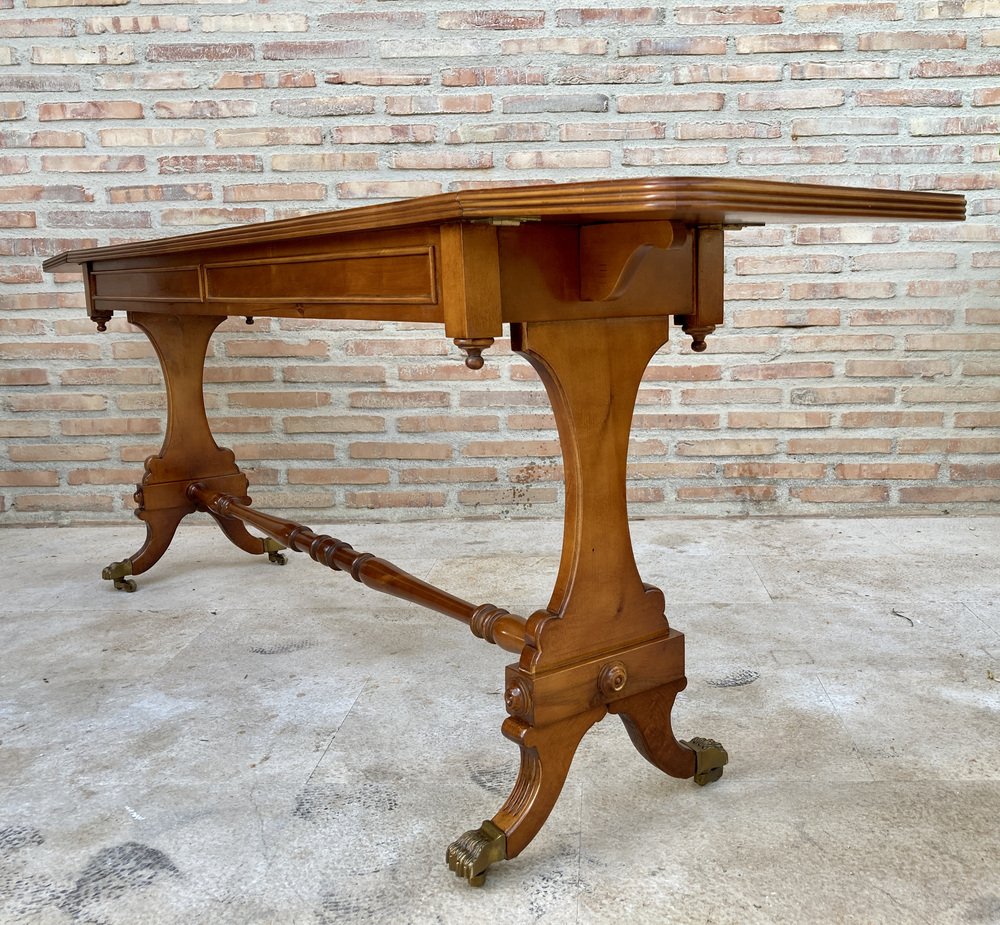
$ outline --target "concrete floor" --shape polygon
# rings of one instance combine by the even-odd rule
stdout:
[[[0,530],[3,644],[0,653],[0,922],[6,923],[469,923],[884,923],[1000,923],[1000,518],[784,519],[644,521],[633,526],[642,575],[667,590],[671,623],[687,634],[689,686],[674,711],[677,735],[719,737],[732,757],[721,782],[705,788],[665,777],[641,759],[613,717],[585,737],[562,797],[541,834],[518,859],[494,866],[480,891],[455,878],[442,863],[446,844],[494,813],[514,783],[517,749],[501,737],[503,664],[513,659],[447,619],[377,594],[296,555],[283,570],[242,554],[210,526],[184,524],[165,559],[128,595],[99,580],[100,566],[135,551],[143,527]],[[330,531],[477,602],[491,600],[524,614],[547,602],[561,536],[558,523],[519,521],[358,526]]]

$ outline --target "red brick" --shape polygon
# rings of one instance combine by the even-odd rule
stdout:
[[[362,40],[339,40],[337,41],[285,41],[265,43],[262,49],[262,57],[266,60],[295,60],[317,58],[325,60],[332,58],[349,58],[366,57],[369,52],[369,43]]]
[[[390,480],[390,472],[384,469],[345,467],[335,467],[333,468],[288,468],[287,473],[288,484],[293,485],[342,484],[388,484]]]
[[[379,509],[384,508],[412,508],[443,507],[445,503],[445,495],[440,492],[394,491],[382,491],[380,492],[347,492],[346,497],[347,506],[353,508]]]
[[[846,503],[863,504],[884,502],[888,500],[888,490],[886,486],[814,486],[792,487],[788,490],[790,495],[802,501],[816,503]]]
[[[133,45],[87,45],[78,47],[36,46],[31,47],[30,62],[36,65],[98,66],[132,64],[136,61]]]
[[[262,172],[263,162],[260,156],[252,154],[233,154],[231,155],[196,155],[159,157],[157,161],[160,174],[221,173],[233,173]]]
[[[954,462],[949,465],[949,478],[958,481],[994,481],[1000,483],[1000,463],[989,463],[963,464]]]
[[[899,78],[900,66],[896,61],[848,62],[813,62],[802,64],[793,63],[789,67],[789,75],[792,80],[866,80]]]
[[[738,108],[742,111],[765,111],[839,107],[845,104],[846,95],[844,90],[835,88],[815,90],[748,91],[738,95]]]
[[[780,53],[816,52],[843,51],[843,35],[835,33],[805,33],[799,34],[781,33],[736,36],[736,54],[763,53],[769,54]]]
[[[728,463],[723,466],[723,475],[727,478],[734,478],[787,479],[822,479],[827,469],[825,463],[780,463],[742,462],[740,463]]]
[[[517,458],[532,457],[560,457],[561,453],[558,441],[528,440],[498,440],[494,441],[472,441],[463,448],[462,455],[472,457],[513,457]]]
[[[845,364],[845,372],[848,377],[889,378],[900,378],[918,376],[929,378],[951,374],[951,360],[942,361],[909,359],[901,360],[880,360],[848,359]]]
[[[965,334],[961,333],[943,333],[907,334],[905,338],[905,346],[908,351],[940,351],[959,352],[983,350],[1000,350],[1000,334],[995,334],[978,332]]]
[[[61,432],[67,436],[121,435],[132,434],[153,434],[162,432],[162,422],[157,418],[103,418],[63,419],[60,423]]]
[[[955,438],[919,438],[899,439],[898,444],[898,451],[899,455],[956,454],[1000,454],[1000,437],[957,437]]]
[[[830,427],[831,415],[826,411],[731,411],[728,415],[728,426],[733,429],[747,428],[752,429],[805,429]]]
[[[724,36],[679,36],[664,38],[644,38],[625,41],[618,46],[618,57],[644,56],[711,55],[725,55],[727,42]]]
[[[722,368],[719,364],[707,363],[701,363],[694,365],[682,365],[677,363],[676,359],[669,365],[650,365],[644,372],[642,378],[644,382],[679,381],[710,381],[722,379]]]
[[[351,415],[330,415],[286,416],[283,421],[285,433],[377,433],[386,431],[385,419],[379,416],[350,414]]]
[[[849,454],[886,454],[892,451],[892,440],[867,437],[861,438],[839,437],[811,437],[807,438],[790,438],[787,445],[789,455],[822,455],[827,456]]]
[[[704,91],[706,92],[674,92],[640,95],[620,95],[617,100],[617,110],[622,113],[655,112],[703,111],[721,110],[725,103],[725,93]]]
[[[563,54],[578,55],[602,55],[607,52],[608,42],[605,38],[591,39],[580,37],[565,38],[553,37],[502,40],[500,44],[502,55],[513,55]]]
[[[573,112],[608,112],[609,97],[601,93],[574,94],[563,93],[557,94],[503,97],[501,109],[505,113],[550,113]],[[619,98],[620,107],[623,98]],[[620,111],[630,111],[619,108]]]
[[[288,201],[293,200],[324,201],[327,195],[327,188],[323,183],[295,183],[246,184],[223,187],[223,202],[234,202]]]
[[[726,486],[722,487],[702,486],[682,486],[677,489],[676,496],[678,500],[722,502],[731,501],[771,501],[776,500],[777,494],[774,486],[758,485],[748,486]]]
[[[339,199],[397,199],[433,195],[442,192],[441,183],[434,181],[386,181],[361,181],[336,184],[336,191]]]
[[[987,486],[946,486],[904,487],[899,489],[899,501],[906,503],[932,503],[993,502],[1000,501],[1000,486]]]
[[[569,8],[561,9],[556,12],[556,23],[560,26],[602,26],[614,24],[629,25],[656,25],[662,23],[664,18],[663,9],[655,7],[591,7],[587,8]]]
[[[15,470],[13,471],[0,471],[0,487],[56,487],[59,483],[58,472],[46,470]]]
[[[472,124],[449,132],[444,140],[448,144],[461,144],[468,143],[491,144],[512,142],[545,141],[551,133],[551,126],[544,123],[530,123],[508,122],[499,124]]]
[[[77,24],[73,19],[65,18],[28,18],[24,19],[6,19],[0,22],[0,38],[57,37],[68,37],[77,35]],[[5,8],[0,2],[0,9]],[[9,3],[6,8],[11,8]]]
[[[944,413],[939,411],[846,411],[841,414],[840,423],[842,428],[900,428],[923,427],[940,428],[944,421]]]
[[[679,140],[707,139],[772,138],[777,138],[781,136],[781,122],[708,122],[704,123],[692,122],[677,123],[675,130],[676,136]]]
[[[186,16],[135,16],[129,17],[111,16],[89,17],[85,23],[85,33],[95,35],[108,33],[115,34],[149,34],[159,32],[190,32],[190,22]]]
[[[499,418],[491,415],[463,415],[458,416],[452,415],[426,415],[401,417],[397,419],[396,424],[397,430],[401,433],[456,432],[495,432],[499,430]]]
[[[385,112],[390,115],[438,114],[455,113],[487,113],[493,111],[493,98],[491,94],[459,94],[454,95],[431,95],[427,96],[399,95],[389,95],[385,97]]]
[[[418,29],[426,24],[426,16],[422,13],[406,11],[394,12],[368,11],[353,13],[348,12],[324,14],[318,18],[317,22],[322,28],[336,31],[352,31],[373,32],[373,27],[378,30],[394,27],[404,27],[408,29]]]
[[[731,370],[731,376],[733,380],[768,380],[802,378],[825,378],[834,376],[834,364],[830,362],[797,362],[777,363],[770,362],[762,364],[752,364],[737,366]]]
[[[712,6],[708,7],[688,6],[677,7],[674,12],[675,20],[682,25],[713,25],[722,24],[747,25],[778,24],[782,22],[783,7],[779,6]]]
[[[956,427],[978,428],[979,427],[1000,427],[1000,411],[996,412],[955,412],[954,422]]]
[[[621,161],[624,166],[642,166],[688,164],[693,165],[724,164],[729,162],[729,155],[726,147],[722,145],[715,146],[685,146],[673,148],[625,148]],[[609,160],[611,152],[607,152]]]
[[[315,408],[324,407],[330,404],[330,395],[326,392],[306,390],[282,391],[268,389],[263,391],[247,392],[232,391],[228,395],[228,403],[234,407],[257,408]]]
[[[290,460],[311,459],[329,460],[336,456],[336,451],[334,447],[325,443],[309,443],[294,441],[283,440],[279,443],[243,443],[234,445],[233,450],[238,460],[262,459],[286,461]]]
[[[49,437],[51,433],[51,426],[48,421],[32,420],[0,420],[0,437],[7,438],[40,437]]]
[[[865,20],[895,21],[902,18],[897,3],[863,2],[827,3],[804,4],[797,7],[795,11],[796,20],[803,22],[838,21],[843,19],[854,18]]]
[[[439,13],[437,19],[438,28],[443,30],[466,29],[506,30],[532,29],[541,28],[545,23],[545,13],[541,11],[474,10],[469,12],[459,11]]]
[[[70,120],[139,119],[143,118],[143,107],[141,103],[133,101],[87,101],[83,102],[57,103],[43,103],[38,108],[38,117],[40,121]]]
[[[385,381],[385,369],[380,366],[338,366],[323,364],[309,366],[303,365],[295,365],[283,367],[282,378],[287,382],[368,382],[379,383]]]
[[[870,116],[862,118],[844,118],[796,119],[792,121],[791,132],[792,138],[847,135],[899,135],[901,122],[895,118],[873,118]]]
[[[351,408],[381,409],[406,408],[432,408],[451,407],[451,395],[445,391],[373,391],[371,392],[354,392],[349,395],[348,401]]]
[[[9,75],[0,75],[0,92],[7,93],[23,93],[40,92],[45,93],[68,92],[78,92],[81,88],[78,78],[54,74],[13,74]]]
[[[113,498],[105,495],[75,494],[71,495],[51,494],[20,494],[14,503],[15,508],[20,511],[29,512],[39,511],[43,512],[60,511],[97,511],[110,512],[113,508]]]
[[[1000,402],[1000,387],[972,386],[958,386],[950,384],[938,385],[912,385],[904,387],[901,391],[901,400],[905,403],[952,403],[956,402],[979,403],[995,403]]]
[[[840,463],[834,467],[836,478],[847,480],[928,480],[937,478],[940,470],[939,464],[923,463],[900,463],[881,462],[877,463]]]
[[[547,81],[547,73],[544,69],[535,67],[529,68],[487,66],[470,67],[449,68],[441,71],[441,86],[450,87],[501,86],[516,85],[544,85]]]
[[[661,83],[663,77],[663,68],[658,64],[596,64],[561,67],[553,72],[551,82],[556,85],[623,84]],[[546,81],[536,81],[541,84]]]
[[[782,80],[782,68],[778,65],[753,64],[749,65],[708,63],[677,66],[672,69],[673,82],[677,85],[695,83],[721,83],[776,82]]]
[[[629,122],[620,121],[612,123],[571,123],[559,125],[560,141],[597,141],[614,140],[661,139],[666,137],[666,127],[665,123],[649,122]]]
[[[858,50],[862,52],[875,51],[929,49],[965,49],[967,45],[966,33],[956,32],[887,31],[874,33],[863,33],[858,36]]]
[[[473,482],[497,482],[497,470],[492,467],[450,466],[442,467],[411,469],[404,469],[400,471],[400,484],[431,484]]]
[[[695,404],[773,404],[782,401],[782,391],[777,388],[724,386],[716,388],[705,387],[695,388],[686,388],[681,391],[681,403],[686,405]]]
[[[914,77],[925,78],[979,77],[1000,75],[1000,59],[962,61],[930,59],[918,62],[911,70],[910,75]]]
[[[771,456],[777,451],[777,441],[770,438],[755,439],[751,438],[741,439],[719,438],[721,439],[691,440],[682,440],[677,443],[676,452],[678,456],[722,456],[726,457],[743,456]]]
[[[856,159],[858,164],[922,164],[961,163],[965,157],[965,148],[961,145],[879,145],[859,147]]]
[[[140,202],[185,201],[207,201],[212,199],[213,194],[211,186],[207,184],[163,184],[155,186],[148,186],[112,187],[107,190],[108,201],[112,204],[120,204]]]
[[[549,504],[557,502],[558,496],[556,489],[546,488],[527,488],[520,486],[516,486],[509,488],[469,490],[459,490],[458,495],[459,503],[471,505],[520,505],[527,509],[533,504]]]
[[[191,62],[205,62],[239,60],[255,60],[255,46],[250,43],[176,43],[174,44],[154,44],[147,47],[145,52],[146,60],[152,63]],[[265,45],[265,58],[268,46]]]
[[[888,386],[871,386],[845,385],[846,386],[804,387],[792,388],[789,398],[792,404],[797,405],[862,404],[872,404],[881,406],[890,405],[894,402],[896,395],[895,388]]]

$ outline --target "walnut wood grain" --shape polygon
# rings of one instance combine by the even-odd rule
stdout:
[[[163,240],[65,252],[44,262],[46,271],[69,264],[275,241],[301,237],[460,221],[523,218],[536,218],[580,224],[603,221],[677,220],[689,224],[715,224],[785,220],[804,221],[899,219],[913,221],[962,220],[966,201],[957,195],[702,177],[668,177],[470,190],[217,231],[210,231]]]

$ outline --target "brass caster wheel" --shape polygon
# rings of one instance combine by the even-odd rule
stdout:
[[[728,762],[728,754],[719,742],[705,738],[698,737],[680,743],[690,748],[696,753],[696,767],[693,779],[700,787],[721,779],[724,767]]]
[[[272,564],[280,566],[287,564],[287,558],[281,551],[273,551],[268,553],[268,561]]]
[[[446,861],[450,869],[459,877],[465,877],[470,885],[476,887],[483,885],[487,869],[493,862],[506,859],[506,834],[491,821],[485,821],[479,829],[466,832],[448,847],[446,854]]]
[[[102,579],[113,581],[114,588],[119,591],[132,592],[137,591],[137,583],[132,579],[128,577],[132,572],[132,563],[129,559],[122,561],[113,563],[102,570]]]

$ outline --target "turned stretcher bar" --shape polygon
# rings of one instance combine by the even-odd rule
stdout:
[[[492,604],[474,605],[414,576],[395,565],[368,552],[358,552],[350,544],[329,535],[315,533],[309,527],[252,509],[231,495],[209,489],[196,482],[188,490],[188,496],[205,510],[223,517],[236,518],[254,527],[265,535],[293,551],[306,553],[314,560],[336,571],[348,572],[357,581],[372,589],[412,602],[465,623],[475,635],[518,655],[524,647],[526,620]]]

